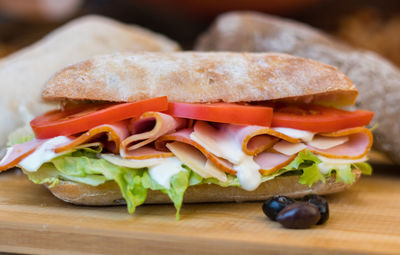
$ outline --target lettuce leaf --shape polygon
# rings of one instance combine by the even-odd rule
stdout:
[[[158,190],[165,194],[167,194],[173,203],[176,209],[176,219],[180,219],[180,211],[183,201],[184,193],[189,186],[190,180],[190,175],[195,173],[191,171],[185,170],[179,172],[171,177],[170,184],[170,188],[168,189],[154,181],[147,172],[144,173],[142,181],[143,181],[143,186],[152,190]]]
[[[59,173],[56,168],[50,163],[47,163],[42,165],[40,169],[39,169],[35,172],[30,172],[24,171],[24,172],[28,177],[28,179],[37,184],[42,184],[47,183],[51,188],[59,182],[60,171]]]
[[[182,171],[171,177],[170,189],[167,189],[153,180],[148,173],[147,169],[135,169],[117,166],[103,159],[94,157],[98,151],[86,148],[75,152],[55,158],[50,162],[53,164],[46,164],[35,173],[27,173],[35,183],[45,183],[43,182],[57,183],[57,178],[75,181],[91,185],[96,186],[110,180],[114,181],[119,185],[122,195],[127,203],[129,213],[134,213],[136,207],[144,203],[147,196],[147,191],[149,188],[153,190],[159,190],[168,195],[173,202],[177,210],[176,218],[179,219],[179,213],[182,205],[184,193],[189,185],[191,178],[193,182],[197,178],[193,171],[187,170]]]
[[[317,164],[312,164],[311,166],[303,168],[303,172],[301,176],[300,175],[299,183],[304,184],[309,186],[313,186],[312,185],[320,180],[323,182],[325,182],[325,177],[320,172]]]
[[[354,182],[355,180],[355,175],[352,171],[351,164],[336,168],[334,170],[336,173],[336,182],[342,182],[348,184],[350,184]]]
[[[133,213],[136,207],[144,203],[147,195],[147,188],[144,187],[141,179],[145,169],[135,169],[117,166],[103,159],[87,157],[92,156],[92,152],[84,151],[80,151],[80,153],[87,154],[88,156],[80,156],[76,157],[69,155],[61,156],[50,161],[53,163],[57,170],[66,175],[76,177],[85,177],[88,175],[100,175],[104,176],[105,180],[112,180],[116,182],[121,190],[122,195],[125,199],[127,204],[129,213]]]
[[[367,175],[372,175],[373,170],[372,169],[371,165],[366,162],[363,162],[359,163],[355,163],[354,162],[353,167],[361,170],[362,174]]]
[[[325,176],[319,171],[318,164],[322,162],[318,157],[309,151],[305,150],[300,152],[294,160],[288,165],[282,168],[288,171],[294,171],[303,170],[299,180],[299,183],[311,186],[315,183],[319,181],[325,182]]]
[[[123,197],[126,201],[129,213],[134,213],[136,207],[144,203],[147,196],[148,189],[154,190],[158,190],[169,196],[176,209],[176,218],[179,219],[179,215],[183,200],[184,193],[188,187],[201,184],[215,184],[224,187],[234,186],[240,187],[239,179],[236,176],[228,174],[226,182],[222,182],[214,178],[203,178],[188,167],[182,164],[183,170],[171,177],[169,190],[152,179],[146,168],[138,169],[117,166],[99,157],[102,148],[84,148],[56,158],[45,164],[36,172],[25,172],[31,181],[39,184],[48,183],[55,186],[61,180],[69,180],[94,186],[102,184],[108,181],[115,181],[118,185],[121,191]],[[325,178],[335,173],[337,182],[351,183],[355,181],[355,177],[351,170],[355,168],[361,169],[363,173],[370,174],[372,171],[368,163],[359,163],[341,166],[331,170],[326,174],[322,174],[317,166],[322,162],[317,156],[308,151],[302,151],[298,155],[290,164],[270,175],[266,176],[262,176],[262,182],[270,180],[277,176],[291,174],[300,175],[299,182],[300,183],[310,186],[319,181],[325,182]]]
[[[291,163],[284,167],[283,168],[283,169],[290,170],[298,170],[303,169],[312,165],[321,163],[321,160],[314,154],[307,150],[303,150],[305,151],[300,151],[297,156]]]
[[[76,176],[64,174],[56,169],[53,164],[49,163],[45,163],[39,170],[35,172],[31,172],[25,171],[24,172],[28,177],[31,181],[37,184],[42,184],[47,183],[51,187],[57,184],[61,180],[66,180],[73,181],[90,185],[95,186],[102,184],[108,180],[102,175],[87,175],[83,177]]]

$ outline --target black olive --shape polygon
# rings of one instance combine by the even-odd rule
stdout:
[[[263,204],[262,208],[265,215],[269,217],[271,220],[276,221],[276,218],[279,212],[287,206],[295,202],[295,200],[285,196],[281,196],[277,195],[267,199]]]
[[[276,219],[280,224],[286,228],[301,229],[308,228],[317,223],[320,219],[320,215],[318,207],[316,205],[306,202],[296,202],[289,205],[282,210],[278,215]]]
[[[323,197],[313,194],[305,196],[302,200],[304,200],[303,201],[311,203],[317,206],[321,215],[321,217],[317,224],[318,225],[325,223],[329,218],[329,207],[327,202]]]

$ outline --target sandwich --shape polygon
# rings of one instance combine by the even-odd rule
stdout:
[[[133,213],[136,207],[144,203],[173,203],[177,210],[177,218],[183,202],[217,202],[261,200],[276,194],[298,197],[311,193],[326,194],[342,191],[356,182],[362,173],[371,174],[371,168],[366,162],[373,138],[368,126],[373,118],[373,112],[362,110],[344,110],[355,102],[358,92],[354,84],[336,68],[309,59],[274,53],[186,52],[124,53],[99,56],[62,69],[48,80],[42,94],[44,99],[60,102],[60,108],[37,117],[30,122],[32,131],[10,135],[8,148],[0,164],[0,171],[19,166],[32,182],[45,185],[55,196],[67,202],[82,205],[106,205],[127,204],[129,213]]]

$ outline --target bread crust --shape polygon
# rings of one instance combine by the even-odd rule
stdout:
[[[273,100],[285,98],[295,98],[307,96],[308,101],[318,100],[322,97],[324,101],[336,102],[336,104],[345,105],[354,103],[358,93],[354,84],[342,73],[337,68],[308,59],[283,54],[271,53],[195,52],[142,52],[140,53],[120,53],[98,56],[63,69],[57,73],[48,81],[42,95],[45,99],[71,99],[102,100],[122,102],[134,101],[161,96],[168,96],[170,101],[187,102],[244,102]]]
[[[284,195],[296,198],[309,194],[314,194],[325,195],[342,191],[352,186],[347,184],[336,182],[334,177],[328,177],[325,183],[319,182],[312,185],[311,187],[298,183],[299,176],[282,176],[263,183],[254,191],[249,192],[238,187],[223,187],[213,184],[206,184],[191,186],[186,190],[184,197],[184,203],[221,202],[239,202],[263,200],[274,195]],[[69,181],[61,181],[53,187],[46,186],[51,192],[55,196],[63,201],[79,205],[103,206],[108,205],[116,205],[125,204],[125,200],[123,199],[118,186],[115,182],[110,181],[98,186],[92,186]],[[172,203],[166,194],[156,191],[149,190],[145,204],[153,204]],[[361,171],[357,170],[353,170],[357,182],[361,175]]]

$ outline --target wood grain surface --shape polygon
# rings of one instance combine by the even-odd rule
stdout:
[[[290,230],[281,228],[279,224],[265,219],[261,209],[261,203],[225,203],[184,205],[180,221],[175,220],[175,210],[172,205],[147,205],[139,207],[133,216],[128,214],[125,207],[83,207],[67,204],[55,198],[42,186],[30,183],[25,176],[16,171],[0,174],[0,251],[9,252],[44,254],[220,254],[339,254],[400,254],[400,176],[391,177],[381,176],[363,177],[359,183],[344,193],[328,196],[331,213],[331,218],[326,224],[307,230]]]

